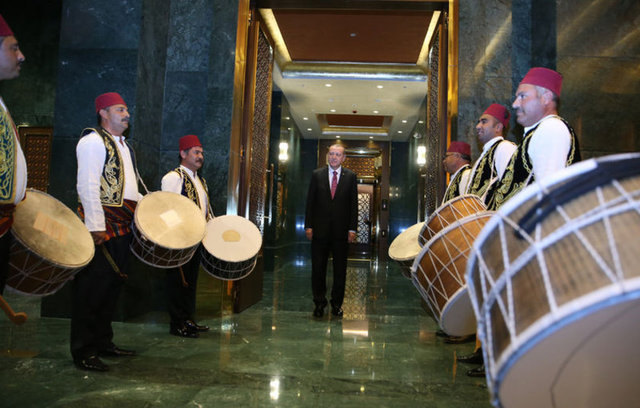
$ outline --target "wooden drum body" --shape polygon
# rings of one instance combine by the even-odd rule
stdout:
[[[181,266],[190,260],[204,236],[206,221],[200,209],[195,203],[183,195],[171,192],[157,191],[146,195],[137,204],[134,216],[133,237],[130,247],[132,252],[142,261],[149,265],[160,268],[172,268]]]
[[[257,260],[257,256],[262,245],[262,236],[258,228],[250,221],[242,217],[234,215],[224,215],[216,217],[208,222],[206,228],[206,234],[202,242],[203,246],[202,251],[201,265],[209,274],[223,280],[238,280],[244,278],[253,271]]]
[[[469,335],[476,332],[476,321],[467,291],[465,272],[469,253],[476,237],[493,214],[494,212],[484,211],[461,219],[452,223],[439,232],[424,246],[412,265],[412,281],[428,305],[443,331],[450,335],[457,336]]]
[[[402,271],[404,276],[410,279],[411,277],[410,271],[415,258],[421,252],[421,246],[418,241],[418,237],[424,225],[424,222],[420,222],[408,228],[395,238],[389,247],[388,253],[390,258],[400,263],[403,267]]]
[[[503,205],[478,237],[468,263],[467,278],[471,298],[478,321],[478,334],[482,342],[489,388],[495,405],[507,407],[565,407],[640,406],[640,395],[637,391],[636,369],[640,363],[640,326],[638,322],[640,309],[640,154],[624,154],[593,159],[573,165],[540,184],[531,185]]]
[[[83,223],[75,213],[58,200],[41,191],[28,189],[24,200],[16,206],[13,225],[11,229],[14,239],[10,249],[9,270],[6,284],[10,289],[23,294],[41,296],[53,294],[93,259],[95,248],[91,235]]]
[[[486,211],[486,206],[480,197],[473,195],[462,195],[443,203],[425,222],[418,238],[421,246],[423,246],[440,231],[456,221],[471,215],[482,211]]]

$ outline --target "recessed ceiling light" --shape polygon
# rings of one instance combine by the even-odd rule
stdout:
[[[402,123],[407,123],[407,120],[402,120]]]
[[[423,124],[424,122],[421,120],[418,121],[419,124]]]
[[[312,131],[312,128],[307,128],[308,131]]]
[[[383,85],[377,85],[378,90],[379,89],[382,89],[383,87]]]
[[[350,37],[355,37],[358,35],[355,33],[350,33]]]
[[[373,112],[374,114],[378,114],[380,112],[378,110],[374,110]]]
[[[373,139],[373,136],[369,136],[369,139]]]
[[[337,111],[334,109],[330,109],[330,113],[331,112],[333,113]]]
[[[285,119],[288,120],[291,118],[288,116],[286,116]]]
[[[327,83],[326,82],[325,87],[330,87],[333,85],[331,83]]]
[[[308,120],[308,117],[303,117],[303,121],[304,119],[305,121]]]
[[[401,134],[404,133],[400,130],[398,130],[397,133]]]
[[[336,138],[339,139],[340,139],[341,136],[340,135],[336,135]]]

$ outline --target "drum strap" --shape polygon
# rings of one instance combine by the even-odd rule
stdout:
[[[101,244],[100,246],[103,254],[110,265],[116,274],[117,274],[123,279],[127,279],[129,275],[122,273],[110,254],[105,246]]]

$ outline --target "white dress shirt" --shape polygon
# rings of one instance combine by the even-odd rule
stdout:
[[[203,215],[206,220],[208,209],[208,200],[205,189],[196,173],[198,172],[194,172],[182,165],[179,167],[184,170],[195,186],[196,188],[201,209]],[[183,182],[182,177],[177,171],[170,171],[161,179],[161,187],[162,191],[174,192],[181,195]]]
[[[531,160],[534,175],[536,181],[541,181],[561,169],[565,168],[567,159],[571,146],[571,136],[566,124],[555,115],[550,115],[543,118],[535,124],[524,129],[525,134],[532,128],[539,124],[539,125],[530,141],[527,152]]]
[[[85,215],[85,224],[89,231],[106,231],[104,213],[100,199],[100,182],[106,157],[106,149],[102,137],[95,132],[91,132],[80,139],[76,148],[76,152],[78,164],[77,181],[77,190]],[[124,170],[124,199],[138,202],[142,196],[138,191],[137,180],[129,149],[124,143],[124,136],[114,136],[110,135],[114,140],[122,159]]]

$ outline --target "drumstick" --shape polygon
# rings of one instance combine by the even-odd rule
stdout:
[[[0,306],[7,316],[14,324],[19,325],[24,323],[27,319],[26,313],[21,312],[15,313],[10,306],[0,294]]]
[[[127,279],[129,275],[122,273],[108,251],[108,250],[104,244],[100,244],[101,249],[103,254],[110,265],[116,274],[117,274],[123,279]]]

